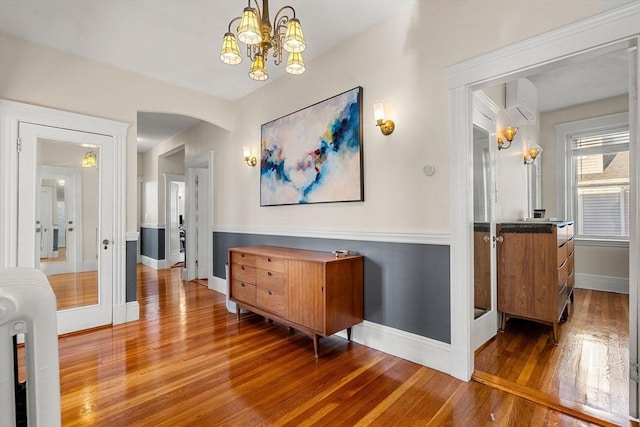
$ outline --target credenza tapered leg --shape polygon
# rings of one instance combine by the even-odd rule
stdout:
[[[351,337],[352,329],[353,328],[349,327],[347,329],[347,337],[349,342],[353,341],[352,340]]]
[[[559,326],[557,322],[556,322],[552,324],[553,332],[553,343],[557,345],[559,341]]]
[[[317,334],[316,334],[314,334],[313,337],[313,341],[315,357],[318,358],[319,337]]]

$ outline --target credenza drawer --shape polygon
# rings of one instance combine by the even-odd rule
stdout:
[[[256,288],[256,301],[258,306],[266,310],[279,315],[286,315],[285,302],[285,297],[283,293],[276,292],[272,290],[264,288]]]
[[[255,266],[256,264],[256,256],[252,254],[248,254],[241,252],[231,252],[231,262],[233,263],[251,266]]]
[[[250,304],[255,305],[256,301],[256,286],[252,284],[247,283],[237,280],[233,280],[231,287],[231,296],[234,300]]]
[[[562,226],[558,226],[556,227],[557,235],[557,245],[560,246],[564,244],[567,240],[567,227],[568,226],[564,225]]]
[[[558,247],[557,252],[557,264],[558,268],[566,261],[568,253],[567,248],[568,250],[568,245],[566,241],[564,244]]]
[[[256,284],[256,268],[247,265],[237,264],[232,264],[232,272],[233,278],[239,281],[246,282],[252,284]]]
[[[285,269],[285,260],[281,258],[265,256],[256,256],[256,267],[267,270],[275,272],[284,273]]]
[[[561,266],[558,269],[558,289],[560,289],[566,285],[567,280],[569,273],[568,268],[569,264],[568,260],[565,259],[565,263]]]
[[[572,223],[566,225],[567,239],[572,239],[574,236],[574,224]]]
[[[256,283],[258,287],[273,291],[281,294],[285,293],[285,274],[268,270],[258,269],[256,271]]]
[[[574,240],[572,237],[571,239],[567,241],[567,252],[568,256],[572,255],[574,251]]]

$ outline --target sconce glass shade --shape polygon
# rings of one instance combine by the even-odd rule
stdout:
[[[373,105],[374,119],[377,122],[384,120],[384,107],[382,102],[375,102]]]
[[[247,6],[243,11],[240,24],[237,31],[239,40],[246,44],[252,45],[260,43],[263,40],[260,32],[256,9]]]
[[[260,54],[256,54],[255,58],[252,65],[249,75],[253,80],[262,81],[267,80],[269,76],[265,66],[265,62],[263,56]]]
[[[251,155],[250,147],[248,146],[243,146],[243,156],[245,159],[250,157]]]
[[[95,151],[91,150],[92,151],[87,152],[83,158],[82,161],[82,167],[85,168],[96,167],[97,165],[97,155]]]
[[[540,147],[536,146],[534,147],[530,147],[526,152],[524,155],[524,163],[527,164],[532,164],[538,156],[542,153],[543,149]]]
[[[306,43],[303,35],[302,28],[300,22],[297,18],[292,18],[288,23],[286,32],[283,44],[283,48],[288,52],[293,53],[298,53],[303,52],[306,48]]]
[[[301,53],[290,53],[285,70],[291,74],[298,75],[304,73],[306,69],[303,58]]]
[[[255,167],[257,164],[257,159],[255,156],[251,156],[251,150],[249,146],[243,146],[243,157],[247,165],[251,167]]]
[[[222,62],[227,64],[234,65],[238,64],[242,61],[242,57],[239,50],[237,42],[235,36],[229,32],[224,35],[222,48],[220,54],[220,58]]]
[[[506,127],[502,132],[505,137],[508,140],[506,141],[512,142],[514,138],[517,133],[518,129],[514,127]]]

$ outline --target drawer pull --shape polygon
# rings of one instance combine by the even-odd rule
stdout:
[[[241,270],[245,270],[245,267],[243,266],[241,266]]]
[[[244,258],[246,256],[244,255],[246,254],[242,253],[239,255]]]
[[[270,262],[272,261],[270,257],[267,257],[267,261]]]
[[[245,283],[241,283],[241,287],[246,287],[246,284]]]
[[[273,293],[270,289],[268,292],[269,295],[273,295]]]
[[[268,276],[272,276],[272,272],[268,271],[270,272],[267,272]]]

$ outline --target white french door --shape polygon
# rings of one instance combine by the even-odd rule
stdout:
[[[58,333],[66,333],[112,323],[113,307],[112,301],[113,275],[113,226],[112,202],[114,194],[114,179],[107,171],[113,171],[114,153],[113,137],[29,123],[20,122],[18,130],[21,146],[18,162],[18,242],[17,265],[38,268],[42,264],[38,233],[42,233],[42,202],[39,198],[44,182],[54,189],[53,200],[60,191],[59,187],[65,179],[43,181],[42,168],[58,168],[73,169],[80,182],[74,183],[78,196],[77,201],[81,205],[82,219],[75,218],[73,213],[63,215],[62,209],[70,202],[61,195],[60,203],[54,206],[51,200],[47,201],[55,215],[64,219],[57,227],[53,247],[82,242],[82,247],[74,248],[80,261],[76,262],[77,271],[60,273],[54,269],[48,276],[58,300]],[[82,168],[82,158],[90,151],[96,152],[97,164],[90,168]],[[83,239],[76,239],[76,235],[82,233]]]

